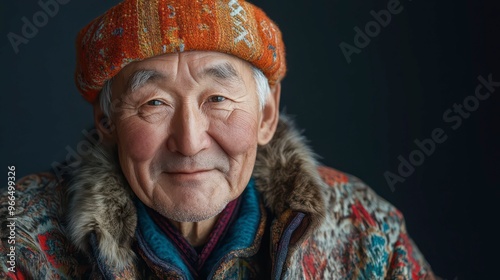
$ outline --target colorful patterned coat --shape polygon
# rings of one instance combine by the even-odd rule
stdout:
[[[302,138],[286,119],[281,119],[276,135],[269,144],[259,149],[253,176],[243,194],[238,215],[201,270],[194,273],[186,267],[175,248],[149,217],[143,206],[130,190],[113,155],[97,148],[72,173],[70,179],[58,180],[52,174],[37,174],[25,177],[16,185],[15,234],[15,260],[12,264],[3,258],[12,252],[7,239],[12,233],[3,226],[1,231],[2,245],[0,252],[2,257],[0,278],[27,279],[221,279],[435,279],[431,269],[407,233],[402,214],[357,178],[330,168],[318,166]],[[0,197],[1,217],[7,217],[7,194]]]

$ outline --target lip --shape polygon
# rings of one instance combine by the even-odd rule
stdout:
[[[180,183],[181,182],[193,181],[200,182],[206,180],[211,173],[209,173],[213,170],[183,170],[181,171],[169,172],[165,172],[165,173],[170,179]]]
[[[202,180],[208,176],[212,170],[184,170],[180,171],[170,172],[165,172],[171,179],[176,180],[184,181],[185,180]]]
[[[178,171],[166,172],[167,174],[176,175],[192,175],[204,173],[211,171],[212,170],[180,170]]]

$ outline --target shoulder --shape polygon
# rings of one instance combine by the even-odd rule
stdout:
[[[317,169],[324,182],[325,201],[327,209],[324,222],[302,246],[295,258],[302,264],[301,273],[309,274],[336,275],[343,279],[373,278],[410,279],[423,279],[432,274],[428,265],[416,246],[406,232],[403,216],[399,210],[387,201],[379,196],[366,184],[358,178],[332,168],[322,166]]]
[[[49,173],[39,173],[26,176],[21,179],[13,186],[3,191],[0,200],[0,217],[6,217],[9,230],[0,232],[1,240],[7,240],[8,246],[1,246],[0,253],[4,255],[10,254],[9,259],[13,262],[0,264],[2,272],[15,272],[18,277],[38,277],[70,276],[78,267],[75,257],[77,253],[71,245],[65,235],[64,223],[65,201],[65,194],[64,185],[59,182],[55,176]]]
[[[36,174],[31,174],[21,178],[15,184],[15,190],[16,194],[35,192],[47,188],[54,187],[57,183],[56,177],[50,173],[34,173]]]
[[[390,203],[381,197],[369,186],[357,177],[330,167],[321,166],[317,169],[326,186],[326,204],[329,211],[327,215],[333,215],[338,218],[342,217],[346,218],[349,217],[351,222],[355,223],[359,223],[359,227],[364,225],[374,227],[378,227],[383,231],[389,233],[388,231],[398,231],[400,226],[404,221],[402,213]]]
[[[59,219],[58,215],[61,211],[60,207],[63,202],[63,194],[62,187],[53,175],[49,173],[39,173],[26,176],[16,182],[15,186],[10,186],[3,194],[0,198],[0,204],[3,206],[12,206],[10,207],[3,207],[1,211],[6,215],[18,221],[23,224],[23,229],[33,231],[38,227],[42,225],[49,225]]]
[[[57,216],[60,211],[60,207],[62,203],[62,197],[61,186],[53,175],[49,173],[39,173],[26,176],[16,182],[14,186],[10,186],[5,190],[0,198],[0,204],[3,206],[1,211],[8,217],[18,221],[23,224],[23,229],[30,231],[34,231],[38,226],[51,224],[50,219],[54,218],[58,220]]]

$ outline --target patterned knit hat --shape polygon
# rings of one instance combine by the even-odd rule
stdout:
[[[215,51],[231,54],[249,62],[262,71],[268,79],[271,85],[282,80],[286,71],[284,46],[279,29],[266,15],[262,10],[247,2],[240,0],[125,0],[91,22],[79,32],[76,42],[77,58],[75,77],[77,87],[87,101],[94,103],[105,82],[115,75],[130,62],[137,61],[163,54],[195,50]]]

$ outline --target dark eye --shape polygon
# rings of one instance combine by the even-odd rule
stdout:
[[[226,100],[226,98],[222,96],[212,96],[210,97],[209,97],[208,101],[211,102],[221,102],[225,100]]]
[[[150,101],[149,102],[148,100],[147,105],[154,106],[159,106],[164,104],[162,101],[158,100],[152,100]]]

